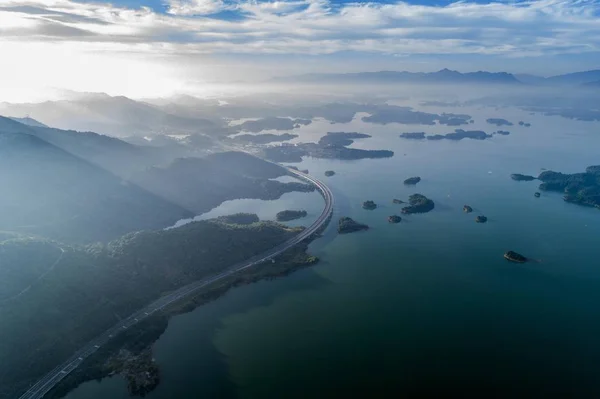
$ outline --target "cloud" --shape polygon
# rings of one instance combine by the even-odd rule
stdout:
[[[15,40],[79,40],[91,42],[140,43],[159,45],[180,46],[180,51],[198,53],[254,53],[327,54],[342,51],[362,51],[389,54],[445,54],[458,53],[519,55],[532,54],[599,51],[600,21],[598,15],[600,4],[597,0],[533,0],[517,3],[502,2],[485,4],[458,2],[443,6],[418,5],[401,2],[386,4],[370,2],[362,3],[333,4],[325,0],[303,0],[264,2],[246,1],[231,3],[224,0],[169,0],[167,14],[158,13],[147,8],[130,9],[103,3],[79,3],[69,0],[6,0],[7,4],[0,8],[0,22],[13,21],[2,25],[3,37],[11,36]],[[232,20],[212,15],[226,10],[235,13],[240,17]]]
[[[168,13],[175,15],[181,15],[185,16],[192,15],[202,15],[213,14],[223,10],[226,8],[225,3],[221,0],[171,0],[168,2],[169,8]]]
[[[588,58],[588,65],[600,56],[600,0],[528,0],[517,2],[498,1],[486,4],[464,1],[443,5],[426,5],[403,2],[383,3],[373,2],[335,3],[331,0],[258,1],[254,0],[165,0],[165,12],[146,7],[130,8],[105,2],[82,2],[71,0],[0,0],[0,53],[4,59],[0,66],[0,88],[12,87],[15,92],[32,81],[74,89],[96,90],[102,84],[116,92],[123,87],[129,87],[131,92],[147,94],[148,80],[163,91],[182,84],[183,68],[199,83],[215,72],[221,77],[230,75],[228,67],[214,60],[226,58],[239,68],[239,58],[246,62],[236,78],[246,78],[250,58],[269,60],[279,68],[283,54],[291,67],[301,68],[313,65],[318,56],[355,54],[352,61],[338,64],[344,68],[384,57],[395,61],[428,57],[436,60],[463,57],[503,58],[512,66],[515,60],[554,56],[572,60],[574,55]],[[23,59],[34,69],[22,68]],[[20,80],[15,77],[15,70],[22,75]]]

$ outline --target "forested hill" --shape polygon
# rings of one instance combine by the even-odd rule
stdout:
[[[217,153],[201,158],[183,158],[164,163],[147,156],[146,149],[109,137],[96,134],[27,126],[7,118],[0,117],[0,186],[4,192],[0,199],[0,229],[42,236],[67,242],[84,243],[109,240],[133,231],[164,228],[174,225],[178,220],[192,217],[216,207],[224,201],[241,198],[275,199],[289,191],[312,191],[314,187],[300,183],[282,183],[271,179],[287,174],[284,168],[244,153],[233,152]],[[127,178],[114,174],[113,169],[139,170]]]
[[[276,199],[285,193],[295,191],[313,191],[314,187],[300,182],[284,183],[270,179],[288,174],[284,168],[244,153],[236,152],[228,152],[215,154],[202,158],[191,158],[179,159],[165,167],[155,167],[132,176],[132,181],[149,191],[176,204],[199,214],[207,211],[227,200],[242,198],[253,198],[269,200]]]
[[[0,116],[0,133],[17,133],[28,134],[39,138],[73,155],[86,160],[93,164],[109,171],[122,177],[126,177],[135,172],[156,164],[168,162],[182,153],[174,153],[167,151],[158,151],[154,148],[133,145],[116,138],[91,132],[79,132],[71,130],[63,130],[46,127],[25,125],[12,119]]]
[[[15,398],[37,379],[70,356],[79,348],[122,318],[145,306],[161,295],[189,283],[221,271],[225,268],[269,249],[297,234],[301,229],[291,229],[273,222],[260,222],[247,225],[229,224],[216,220],[191,223],[176,229],[131,233],[105,245],[73,246],[46,240],[0,236],[0,276],[3,280],[0,286],[0,359],[1,399]],[[22,267],[26,261],[30,267],[26,270]]]
[[[101,241],[110,239],[134,230],[161,228],[181,218],[190,217],[192,213],[112,174],[35,136],[21,133],[4,133],[0,132],[0,185],[2,192],[0,199],[0,230],[16,231],[75,242]]]

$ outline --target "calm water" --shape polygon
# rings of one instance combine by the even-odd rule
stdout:
[[[332,226],[309,250],[323,260],[319,265],[278,280],[237,288],[217,301],[174,319],[153,349],[162,370],[162,383],[149,399],[216,397],[222,398],[403,396],[408,397],[600,397],[600,311],[600,211],[563,203],[559,194],[542,193],[542,198],[534,198],[537,182],[513,182],[508,175],[515,172],[537,174],[543,168],[569,172],[581,171],[588,165],[600,163],[600,132],[597,124],[534,116],[516,110],[462,109],[444,111],[470,112],[477,121],[472,127],[498,131],[483,122],[485,118],[496,117],[532,122],[532,128],[510,127],[511,135],[484,141],[416,142],[397,138],[404,131],[449,132],[447,127],[387,125],[379,126],[355,121],[346,125],[319,121],[300,130],[303,141],[315,140],[327,131],[360,131],[375,137],[355,142],[355,147],[393,149],[397,154],[391,159],[346,162],[308,159],[299,165],[329,183],[336,197],[336,217],[347,215],[372,226],[368,232],[338,236]],[[230,201],[201,218],[240,211],[258,212],[263,218],[272,218],[277,211],[291,207],[309,210],[308,224],[317,215],[323,200],[318,195],[291,193],[276,201]],[[404,199],[418,191],[435,200],[437,208],[429,214],[406,216],[399,225],[387,224],[387,216],[399,212],[401,206],[392,204],[392,198]],[[127,398],[124,381],[118,377],[82,385],[67,398]],[[509,248],[541,262],[522,265],[509,264],[501,256]],[[402,180],[417,175],[424,179],[415,187],[403,187]],[[363,210],[360,204],[369,198],[381,205],[374,211]],[[488,224],[475,224],[474,217],[478,214],[489,216]],[[465,203],[476,209],[468,216],[461,211]],[[334,177],[323,177],[324,170],[336,170]]]

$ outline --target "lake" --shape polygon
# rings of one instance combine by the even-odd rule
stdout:
[[[320,120],[296,130],[300,141],[314,141],[328,131],[356,131],[370,134],[374,137],[355,141],[353,147],[395,150],[394,158],[352,161],[306,159],[296,167],[308,170],[331,187],[336,201],[334,220],[323,236],[311,244],[310,252],[321,259],[320,264],[280,279],[236,288],[216,301],[174,318],[153,348],[162,373],[161,383],[148,399],[215,397],[219,398],[408,396],[412,397],[599,397],[600,345],[600,211],[565,203],[559,193],[542,193],[541,199],[533,197],[539,182],[512,182],[510,173],[538,174],[543,168],[571,173],[600,162],[600,134],[598,124],[530,114],[516,109],[437,109],[422,107],[426,111],[470,113],[476,121],[467,129],[508,130],[512,134],[481,141],[415,141],[398,138],[401,132],[448,133],[454,129],[444,126],[375,125],[361,122],[359,114],[351,124],[334,124]],[[310,223],[324,203],[317,193],[289,193],[277,201],[236,200],[227,202],[200,218],[243,211],[255,212],[267,220],[285,208],[307,209],[309,216],[294,223]],[[67,399],[128,398],[124,382],[119,376],[98,382],[87,382],[68,395]],[[436,207],[431,213],[405,216],[400,224],[388,224],[387,216],[400,213],[401,205],[392,204],[393,197],[405,200],[413,193],[422,193],[435,201]],[[344,235],[336,234],[335,223],[340,216],[349,216],[372,227],[369,231]],[[516,126],[498,128],[485,123],[486,117],[531,122],[532,128]],[[539,261],[521,265],[507,262],[501,255],[511,249]],[[423,180],[415,186],[403,186],[403,179],[419,175]],[[371,199],[379,205],[375,211],[363,210],[360,203]],[[473,222],[479,213],[489,217],[486,225]],[[471,215],[461,212],[465,203],[475,208]],[[336,176],[324,177],[325,170],[335,170]]]

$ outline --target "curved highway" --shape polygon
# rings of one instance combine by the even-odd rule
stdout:
[[[285,242],[260,255],[253,257],[233,266],[218,274],[182,287],[170,294],[159,299],[110,328],[78,351],[70,358],[54,369],[27,390],[19,399],[41,398],[71,372],[79,366],[86,358],[90,356],[120,332],[127,329],[169,305],[193,295],[202,288],[219,280],[230,276],[238,272],[269,260],[308,238],[319,231],[329,220],[332,214],[334,201],[332,192],[326,185],[317,179],[294,169],[288,168],[289,172],[301,179],[315,185],[325,200],[325,207],[323,211],[314,223],[297,235]]]

